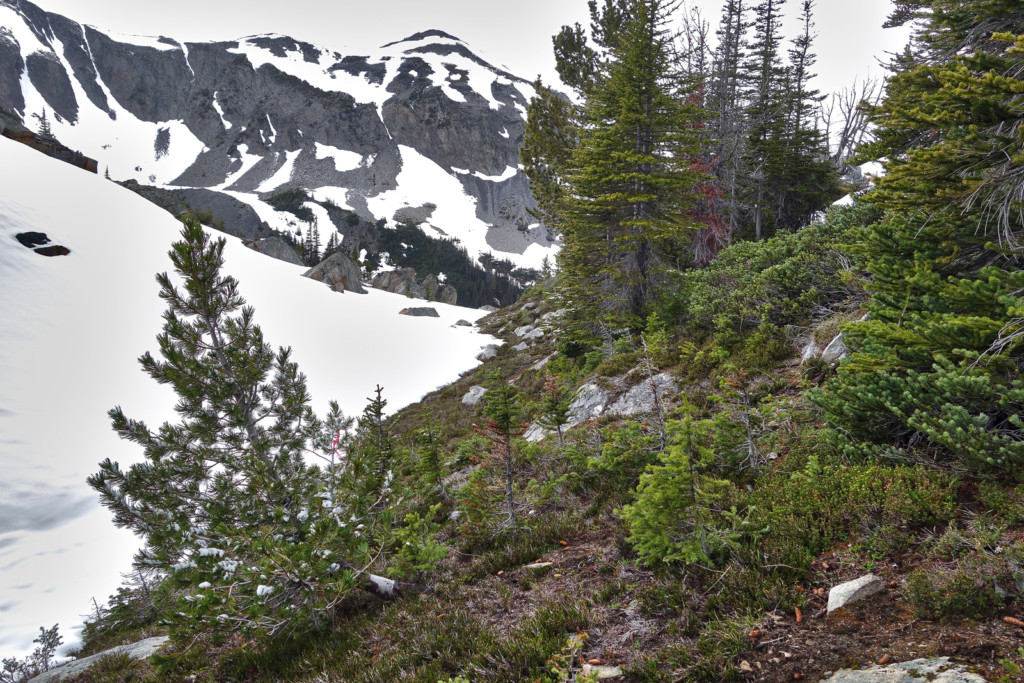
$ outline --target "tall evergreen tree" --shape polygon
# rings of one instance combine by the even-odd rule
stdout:
[[[712,115],[710,119],[714,128],[714,173],[724,191],[724,200],[722,209],[730,235],[735,234],[740,225],[741,212],[738,198],[744,148],[746,137],[746,126],[742,95],[742,78],[741,67],[746,50],[745,36],[749,26],[743,0],[728,0],[724,3],[717,34],[718,42],[713,58],[713,76],[710,82],[710,92],[707,101]]]
[[[1024,92],[1024,10],[1018,2],[978,0],[919,0],[901,4],[901,21],[912,8],[918,19],[914,50],[901,55],[885,101],[870,112],[879,138],[866,154],[889,157],[888,172],[868,199],[889,211],[885,219],[867,231],[865,238],[873,287],[869,320],[849,326],[848,336],[854,353],[820,399],[828,418],[854,444],[897,457],[926,458],[973,469],[1019,473],[1024,460],[1024,378],[1020,372],[1024,361],[1024,267],[1022,197],[1024,158],[1021,149],[1024,114],[1019,93]]]
[[[678,73],[668,24],[675,6],[664,0],[608,0],[597,24],[602,43],[610,45],[602,73],[589,92],[568,179],[569,197],[560,226],[564,244],[558,258],[570,299],[574,303],[578,330],[590,337],[595,320],[614,325],[638,324],[654,295],[654,287],[667,268],[678,267],[688,260],[688,244],[696,225],[688,213],[694,202],[694,185],[704,175],[690,166],[699,153],[695,123],[702,117],[699,106],[691,97],[693,84]]]

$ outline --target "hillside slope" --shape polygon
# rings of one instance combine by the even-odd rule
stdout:
[[[175,396],[143,375],[135,359],[154,347],[163,309],[154,275],[170,269],[166,253],[180,226],[169,214],[117,185],[0,138],[4,164],[0,176],[0,279],[5,292],[0,308],[0,464],[4,468],[5,494],[0,501],[0,642],[5,654],[29,650],[32,633],[43,623],[71,629],[90,608],[90,597],[102,601],[118,585],[118,571],[127,571],[136,540],[115,528],[84,480],[104,457],[132,463],[140,454],[111,431],[105,412],[117,404],[155,424],[170,417]],[[272,345],[291,345],[301,370],[307,373],[316,409],[323,410],[329,399],[337,399],[347,414],[358,414],[377,382],[384,386],[391,407],[404,406],[477,364],[474,357],[491,338],[454,322],[463,319],[474,322],[483,312],[434,303],[440,318],[414,318],[397,314],[411,302],[405,297],[371,289],[366,295],[334,293],[321,283],[301,277],[302,268],[260,255],[228,236],[227,263]],[[29,248],[15,237],[34,232],[46,234]],[[34,251],[60,246],[71,252],[50,258]]]

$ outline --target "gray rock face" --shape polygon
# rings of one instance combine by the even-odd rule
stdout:
[[[488,344],[483,347],[481,352],[475,358],[482,361],[487,360],[496,356],[499,346],[492,344]]]
[[[360,270],[357,264],[342,253],[336,253],[305,273],[304,276],[328,284],[333,291],[340,292],[348,291],[365,294],[366,290],[362,287]]]
[[[288,262],[297,265],[303,265],[302,260],[291,245],[280,237],[275,236],[252,243],[252,248],[256,251],[276,259]]]
[[[953,663],[946,657],[921,659],[858,670],[847,669],[841,670],[822,680],[829,683],[986,683],[986,679],[968,671],[966,667]]]
[[[569,420],[565,428],[567,429],[587,421],[601,416],[604,412],[610,397],[607,391],[595,384],[586,384],[579,389],[569,408]]]
[[[849,351],[846,346],[844,340],[844,334],[840,333],[834,337],[821,353],[822,360],[826,363],[831,363],[840,361],[849,356]]]
[[[119,109],[142,121],[159,125],[155,149],[141,149],[136,179],[145,182],[161,152],[159,142],[190,135],[201,143],[181,174],[168,182],[183,187],[270,194],[280,189],[345,188],[348,203],[362,219],[425,221],[436,213],[432,204],[400,208],[395,216],[374,215],[367,200],[394,189],[405,162],[400,147],[409,147],[455,178],[474,201],[487,243],[495,250],[519,255],[533,244],[553,246],[545,228],[535,226],[529,210],[535,206],[525,175],[516,171],[524,129],[524,110],[533,91],[529,83],[485,62],[457,39],[434,30],[408,37],[375,56],[346,56],[283,36],[256,36],[237,41],[184,44],[170,38],[159,38],[160,45],[127,43],[21,0],[0,0],[1,5],[11,8],[44,48],[17,44],[16,32],[0,29],[0,106],[27,118],[22,75],[26,75],[52,113],[74,123],[88,106],[112,118]],[[362,80],[356,87],[380,87],[382,107],[343,92],[346,78]],[[323,146],[359,156],[350,168],[319,153]],[[260,187],[289,163],[291,171],[278,188]],[[83,151],[104,166],[103,139]],[[286,72],[301,72],[314,75],[308,81]],[[250,239],[263,236],[227,228]],[[187,133],[171,125],[182,121]],[[274,57],[265,62],[258,53]]]
[[[400,315],[406,315],[416,317],[440,317],[440,316],[436,309],[429,307],[413,307],[400,310]]]
[[[29,683],[48,683],[74,677],[89,669],[101,659],[107,656],[125,654],[136,660],[147,659],[153,654],[159,651],[168,640],[168,636],[160,636],[143,640],[132,644],[119,646],[95,655],[75,660],[51,669],[29,680]]]
[[[851,603],[863,600],[883,590],[885,585],[882,579],[873,574],[868,574],[857,579],[833,587],[829,593],[827,609],[828,613]]]
[[[478,385],[470,388],[468,392],[462,397],[462,403],[466,405],[473,406],[477,405],[486,393],[487,389]]]
[[[673,378],[668,373],[661,373],[632,387],[607,409],[606,413],[624,416],[631,416],[655,411],[654,390],[658,392],[659,400],[664,401],[666,392],[675,392],[676,384]]]
[[[226,194],[200,188],[191,188],[176,190],[142,185],[135,181],[130,180],[120,184],[125,188],[137,193],[175,216],[180,216],[190,213],[208,214],[214,218],[215,225],[210,227],[223,228],[224,232],[248,240],[260,239],[271,236],[272,232],[260,219],[252,207]]]

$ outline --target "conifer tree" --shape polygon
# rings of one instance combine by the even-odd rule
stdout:
[[[549,375],[544,382],[541,406],[541,413],[538,423],[546,429],[553,429],[557,432],[559,448],[564,448],[563,428],[569,421],[570,397],[561,381],[555,376]]]
[[[504,505],[506,509],[506,517],[503,527],[515,529],[517,526],[517,505],[515,493],[515,471],[512,446],[512,438],[522,433],[522,426],[519,421],[521,410],[517,389],[499,371],[495,371],[491,378],[491,386],[486,396],[483,412],[490,420],[486,428],[496,453],[504,464]]]
[[[853,353],[819,399],[829,420],[857,448],[894,457],[938,461],[952,467],[1018,473],[1024,460],[1024,388],[1021,322],[1024,317],[1024,252],[1020,248],[1024,225],[1019,197],[1024,166],[1021,144],[1024,59],[1024,9],[1016,2],[918,0],[901,6],[903,20],[912,7],[918,19],[914,49],[899,58],[884,102],[869,113],[878,130],[878,139],[865,154],[889,157],[888,172],[868,198],[889,213],[865,233],[865,248],[873,281],[869,320],[848,326],[848,340]]]
[[[377,385],[373,396],[367,399],[368,402],[359,421],[358,442],[362,456],[372,469],[372,509],[386,509],[393,475],[392,466],[394,447],[387,426],[384,412],[388,401],[382,397],[383,388]]]
[[[335,455],[344,446],[347,423],[335,404],[324,422],[312,412],[305,380],[285,347],[272,352],[233,278],[222,275],[224,239],[213,241],[194,218],[185,218],[181,241],[174,244],[170,253],[181,287],[166,273],[157,276],[163,300],[167,302],[163,331],[158,337],[160,359],[147,353],[139,359],[144,371],[161,384],[169,384],[178,395],[178,423],[164,423],[157,431],[125,415],[119,406],[109,412],[116,433],[143,448],[144,459],[126,470],[107,458],[89,481],[119,526],[138,534],[145,544],[136,557],[137,566],[164,571],[182,592],[178,609],[167,616],[176,635],[219,630],[274,634],[307,619],[317,620],[369,576],[349,562],[368,567],[372,553],[365,541],[365,511],[351,495],[363,473]],[[306,453],[321,454],[330,463],[323,469],[305,463]],[[327,434],[337,435],[333,448]]]
[[[654,295],[654,289],[666,270],[687,262],[689,242],[696,227],[688,212],[694,203],[694,186],[703,175],[690,165],[699,152],[695,123],[702,117],[698,102],[691,97],[693,84],[677,71],[668,24],[675,6],[664,0],[607,0],[592,29],[599,43],[608,45],[607,59],[596,67],[599,73],[588,89],[578,144],[572,156],[567,205],[559,227],[565,244],[558,258],[569,300],[573,301],[577,335],[591,337],[595,320],[614,325],[639,324]]]

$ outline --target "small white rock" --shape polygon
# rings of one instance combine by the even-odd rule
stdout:
[[[827,609],[828,613],[851,603],[865,599],[883,590],[885,585],[881,578],[873,574],[869,574],[856,579],[833,587],[829,593]]]

